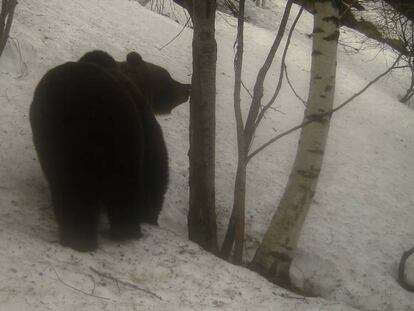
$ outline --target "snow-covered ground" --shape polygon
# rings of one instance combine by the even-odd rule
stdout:
[[[0,284],[0,310],[212,310],[353,310],[340,302],[361,310],[384,311],[414,311],[414,296],[400,288],[396,281],[397,264],[402,251],[414,245],[414,112],[396,101],[406,82],[404,74],[396,73],[380,82],[333,117],[327,152],[319,186],[300,241],[299,249],[291,274],[297,284],[327,299],[303,299],[276,287],[254,273],[221,261],[187,240],[186,217],[188,202],[188,105],[179,106],[170,116],[160,117],[170,154],[171,182],[160,221],[161,227],[144,226],[144,238],[120,245],[102,238],[99,250],[89,254],[80,254],[57,244],[56,224],[53,219],[48,189],[36,159],[28,119],[28,110],[36,83],[49,68],[69,60],[75,60],[87,51],[99,48],[107,51],[121,61],[130,50],[137,50],[146,60],[165,66],[178,81],[187,82],[191,79],[191,30],[187,28],[179,38],[163,49],[158,50],[181,30],[181,25],[141,7],[136,1],[82,0],[20,0],[17,9],[10,42],[0,60]],[[224,232],[232,200],[236,153],[234,121],[232,106],[233,48],[236,20],[219,12],[217,20],[218,60],[217,119],[217,200],[220,235]],[[247,206],[247,258],[251,257],[267,226],[285,186],[297,143],[297,133],[282,140],[258,156],[249,166]],[[381,54],[375,58],[377,51],[365,50],[360,56],[339,52],[336,104],[340,103],[385,69],[390,59]],[[305,14],[299,23],[293,39],[288,60],[289,75],[299,93],[306,97],[310,59],[311,40],[305,35],[312,31],[312,17]],[[274,14],[273,27],[247,25],[244,82],[251,87],[274,36],[280,15]],[[259,130],[255,145],[300,122],[304,107],[285,86],[276,105],[281,112],[270,111]],[[274,66],[266,86],[266,99],[272,94],[279,66]],[[408,262],[408,274],[414,280],[414,259]],[[342,37],[351,41],[355,34],[348,30]],[[248,108],[249,96],[244,92],[243,105]],[[273,8],[283,8],[283,2],[273,1]],[[257,9],[256,16],[267,14]]]

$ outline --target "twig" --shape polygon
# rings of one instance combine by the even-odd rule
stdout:
[[[219,11],[218,10],[217,14],[220,18],[221,17],[224,22],[231,27],[233,27],[233,28],[237,26],[238,25],[232,24],[227,20],[226,16],[228,16],[230,15]]]
[[[238,9],[232,2],[228,0],[224,0],[224,4],[230,11],[233,16],[234,17],[238,18],[241,15]]]
[[[388,73],[396,68],[396,64],[400,61],[401,56],[400,54],[391,67],[371,81],[363,88],[338,106],[326,112],[319,114],[306,117],[309,118],[300,124],[278,135],[270,140],[259,147],[253,152],[248,156],[247,161],[249,161],[258,153],[276,141],[285,136],[316,121],[320,120],[325,117],[331,115],[335,112],[342,108],[363,93],[370,87],[380,79],[388,74]]]
[[[160,300],[162,300],[162,298],[156,294],[146,289],[140,287],[132,283],[125,281],[120,280],[116,278],[110,274],[106,272],[101,272],[92,267],[90,267],[90,270],[100,276],[111,280],[115,282],[119,289],[119,287],[118,283],[131,288],[137,290],[144,292]]]
[[[92,275],[88,275],[90,278],[93,284],[93,287],[91,291],[91,294],[94,294],[95,293],[96,285],[95,279],[94,279]]]
[[[191,14],[187,14],[187,9],[186,9],[182,7],[181,8],[184,14],[187,19],[191,19]],[[190,26],[189,24],[189,28],[193,28],[192,22]]]
[[[400,54],[395,61],[391,67],[386,70],[386,71],[379,75],[373,80],[371,81],[363,88],[358,92],[345,101],[340,105],[333,109],[332,109],[331,113],[335,112],[340,109],[347,104],[363,93],[370,87],[383,77],[387,75],[390,72],[395,69],[398,69],[398,67],[396,67],[397,62],[398,63],[402,56],[402,54]]]
[[[303,301],[307,303],[308,303],[308,301],[306,297],[302,296],[296,296],[290,295],[286,293],[281,293],[283,294],[278,294],[278,296],[289,299],[294,299]]]
[[[294,30],[303,12],[304,8],[302,7],[301,7],[295,18],[293,22],[290,30],[288,34],[285,46],[282,57],[281,62],[279,77],[278,83],[275,91],[272,97],[268,103],[262,108],[255,121],[254,127],[254,131],[255,131],[267,110],[272,106],[278,96],[282,86],[283,82],[284,72],[284,68],[286,61],[286,59],[291,40]]]
[[[179,33],[175,35],[172,39],[162,46],[163,47],[158,48],[159,51],[160,49],[160,51],[166,47],[179,37],[185,29],[189,23],[191,18],[189,17],[187,20],[187,21],[182,28]]]
[[[249,161],[258,153],[264,149],[271,144],[285,136],[315,121],[313,120],[308,120],[304,122],[282,133],[273,138],[266,143],[262,145],[262,146],[258,148],[248,156],[248,161]]]
[[[302,103],[306,108],[306,102],[296,91],[291,82],[289,78],[287,69],[287,65],[285,63],[284,67],[285,75],[286,75],[286,79],[288,83],[289,87],[290,87],[294,94]]]
[[[85,295],[101,299],[110,300],[110,298],[100,296],[89,293],[75,287],[67,283],[61,279],[57,272],[55,268],[53,268],[53,270],[55,273],[57,280],[61,282],[64,285],[70,288],[75,291],[79,292]]]
[[[278,107],[270,107],[269,109],[279,113],[283,115],[286,115],[286,113],[278,109]],[[265,116],[264,117],[265,119]]]
[[[401,66],[397,66],[393,68],[395,69],[401,69],[410,68],[412,67],[408,65],[405,65]]]
[[[251,98],[253,98],[253,96],[249,89],[248,88],[244,83],[245,82],[241,81],[241,84],[246,91],[248,93]]]
[[[400,261],[399,268],[398,281],[401,286],[408,291],[413,292],[414,292],[414,285],[408,283],[405,276],[405,265],[408,258],[413,254],[414,254],[414,247],[409,250],[404,252],[403,253]]]
[[[11,42],[13,42],[17,51],[19,55],[19,59],[21,67],[20,70],[21,71],[20,75],[15,78],[18,79],[19,79],[27,75],[28,73],[28,68],[27,63],[23,60],[23,56],[22,56],[20,44],[18,39],[11,36],[9,36]]]
[[[247,146],[245,147],[250,149],[250,147],[254,137],[256,126],[256,122],[261,106],[264,90],[263,86],[268,72],[271,66],[284,34],[290,13],[290,11],[293,5],[293,0],[288,0],[286,4],[285,8],[279,27],[276,37],[271,47],[263,65],[262,65],[257,76],[253,91],[253,97],[252,101],[247,117],[245,124],[244,130],[244,134],[246,138]]]
[[[359,53],[361,49],[362,48],[356,48],[343,42],[338,41],[338,45],[340,45],[344,47],[345,52],[348,52],[347,48],[348,49],[352,50],[354,54]]]
[[[121,292],[119,284],[119,281],[117,280],[115,280],[116,285],[118,290],[118,294],[122,293]]]

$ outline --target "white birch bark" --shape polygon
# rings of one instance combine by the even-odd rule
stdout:
[[[314,195],[322,165],[323,157],[327,140],[330,121],[330,116],[318,117],[318,115],[328,111],[333,107],[336,71],[338,31],[338,9],[334,0],[316,0],[315,6],[312,59],[310,89],[304,120],[315,119],[315,121],[302,129],[295,160],[290,177],[281,201],[261,244],[257,251],[251,264],[251,268],[282,285],[289,285],[289,268],[303,225]]]

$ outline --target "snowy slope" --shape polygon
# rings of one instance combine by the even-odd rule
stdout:
[[[219,309],[230,310],[348,310],[340,305],[318,299],[297,299],[243,268],[232,266],[202,251],[195,245],[186,241],[186,217],[188,201],[188,106],[179,107],[169,116],[159,118],[165,134],[170,154],[171,182],[161,219],[161,228],[146,226],[141,240],[120,245],[102,239],[100,249],[92,254],[81,254],[60,247],[56,242],[56,228],[51,211],[48,190],[35,156],[27,114],[34,88],[37,82],[48,69],[67,60],[75,60],[91,49],[104,49],[121,61],[130,50],[136,50],[147,60],[164,66],[181,82],[191,81],[191,30],[186,29],[178,39],[162,50],[157,49],[173,38],[182,27],[170,19],[154,14],[133,1],[120,0],[80,1],[45,0],[33,2],[21,0],[17,10],[10,43],[0,61],[0,282],[0,310],[193,310]],[[414,112],[396,102],[396,95],[403,90],[404,75],[395,74],[392,79],[384,80],[334,116],[324,168],[317,194],[305,227],[292,273],[297,283],[332,301],[341,301],[363,310],[413,310],[414,296],[401,289],[395,281],[396,267],[402,250],[414,244],[414,156]],[[236,151],[232,97],[232,63],[235,20],[226,15],[218,14],[217,39],[219,44],[217,111],[217,200],[220,230],[222,235],[232,201]],[[250,164],[247,204],[248,257],[252,255],[263,234],[286,183],[296,146],[297,135],[291,135],[261,154]],[[373,58],[374,51],[355,56],[339,53],[337,99],[339,104],[386,67],[384,57]],[[311,42],[306,36],[312,29],[312,19],[307,14],[299,24],[288,60],[290,77],[301,94],[306,98]],[[282,113],[271,111],[260,128],[256,144],[299,122],[304,108],[285,86],[277,104]],[[244,81],[250,87],[273,39],[273,33],[248,24],[246,36],[246,60]],[[276,66],[267,85],[266,98],[270,97],[277,72]],[[244,106],[248,106],[249,96],[243,93]]]

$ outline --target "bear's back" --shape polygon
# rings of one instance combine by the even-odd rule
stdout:
[[[62,175],[66,172],[72,172],[70,176],[77,179],[79,174],[83,174],[94,182],[114,174],[122,175],[131,169],[127,164],[124,168],[122,163],[135,163],[140,157],[144,133],[140,116],[130,92],[107,70],[97,65],[86,63],[69,62],[52,69],[43,77],[36,88],[33,101],[30,110],[30,117],[35,145],[39,155],[39,159],[49,180],[51,172]]]

